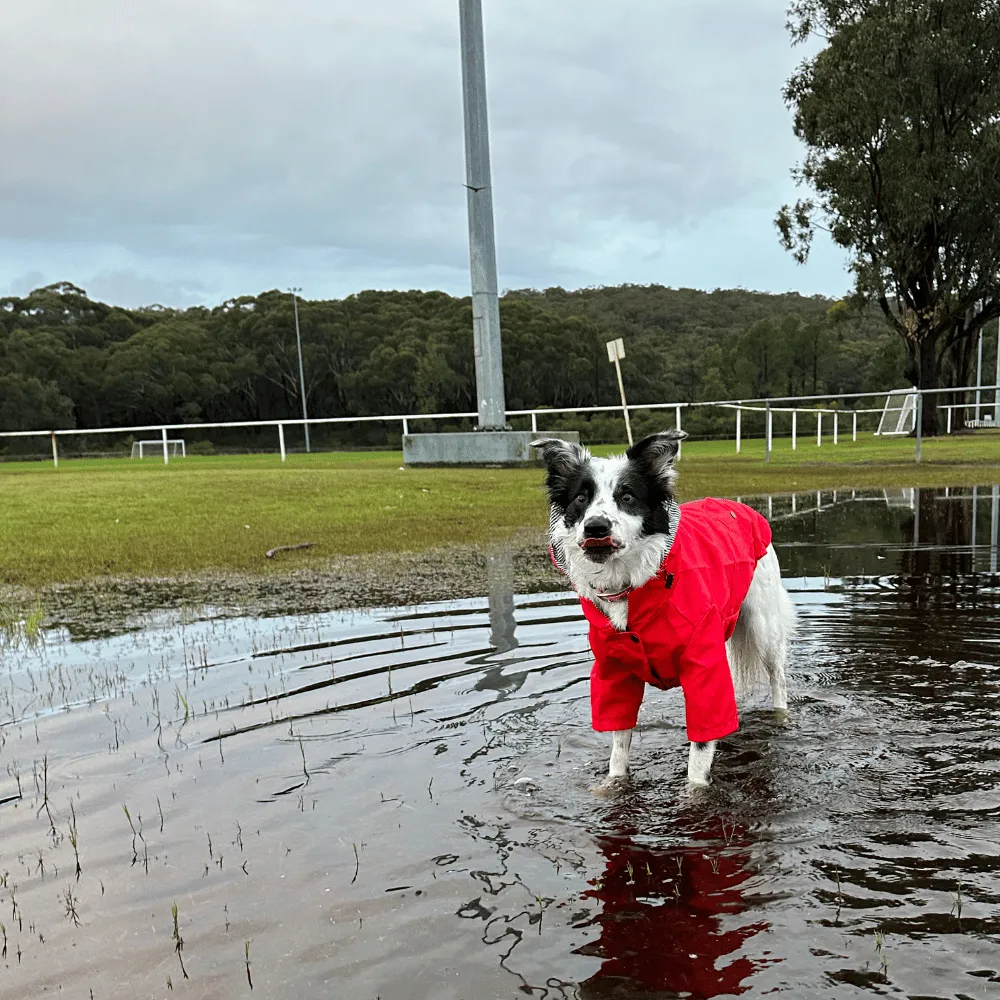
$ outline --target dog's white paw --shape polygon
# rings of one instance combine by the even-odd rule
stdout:
[[[688,780],[685,785],[682,796],[685,800],[696,802],[704,798],[710,794],[711,782],[695,782]]]
[[[601,781],[590,787],[591,793],[598,797],[608,797],[625,788],[628,783],[628,775],[608,775]]]

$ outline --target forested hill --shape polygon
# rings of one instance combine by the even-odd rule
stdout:
[[[627,344],[623,372],[632,402],[672,401],[880,389],[902,384],[904,351],[875,310],[855,315],[845,303],[794,294],[773,295],[737,290],[701,291],[650,286],[624,286],[568,292],[561,289],[507,292],[500,301],[508,408],[609,404],[618,400],[613,368],[607,361],[605,341],[621,335]],[[279,418],[298,416],[298,370],[291,296],[278,290],[232,300],[217,307],[123,309],[90,300],[82,290],[65,283],[36,290],[26,297],[0,297],[0,430]],[[436,292],[365,292],[340,300],[299,302],[310,416],[475,410],[470,300]]]

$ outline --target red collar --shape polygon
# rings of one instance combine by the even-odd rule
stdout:
[[[605,601],[612,602],[616,602],[626,600],[630,594],[635,589],[632,587],[628,587],[614,594],[597,593],[596,596]]]

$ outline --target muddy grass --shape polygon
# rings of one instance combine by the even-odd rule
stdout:
[[[420,552],[394,552],[332,558],[304,569],[275,570],[266,576],[229,572],[190,573],[168,578],[101,577],[91,581],[49,585],[38,589],[7,587],[5,605],[26,610],[41,605],[49,625],[67,625],[74,631],[117,632],[151,612],[174,610],[197,612],[206,607],[229,614],[265,617],[292,612],[303,614],[350,609],[384,607],[488,596],[488,561],[502,547],[468,544],[433,548]],[[520,594],[566,589],[565,581],[549,561],[544,532],[527,530],[514,536],[501,549],[512,561],[514,590]]]
[[[541,469],[402,469],[398,453],[360,455],[324,454],[292,457],[284,466],[276,456],[240,456],[176,461],[168,466],[119,460],[66,462],[57,469],[37,463],[0,466],[5,515],[0,520],[0,585],[37,586],[110,577],[137,580],[225,574],[269,576],[276,568],[264,553],[276,547],[313,543],[311,548],[281,553],[281,566],[325,574],[338,556],[380,557],[385,552],[404,553],[453,546],[499,545],[526,529],[544,529],[547,509]],[[804,439],[793,453],[787,440],[777,441],[771,464],[764,464],[760,441],[747,441],[743,455],[732,454],[732,441],[685,443],[679,486],[681,499],[852,487],[949,486],[991,482],[1000,476],[1000,441],[985,437],[926,442],[923,465],[914,466],[912,441],[882,440],[811,446]]]

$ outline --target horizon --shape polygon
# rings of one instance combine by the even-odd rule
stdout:
[[[561,286],[508,288],[500,291],[498,296],[501,302],[508,296],[536,294],[541,297],[550,292],[560,292],[569,295],[591,292],[610,291],[628,288],[655,289],[671,292],[693,292],[709,296],[718,293],[743,293],[748,295],[773,297],[796,296],[806,299],[821,299],[835,303],[843,301],[849,296],[833,296],[820,293],[807,294],[793,289],[777,292],[741,287],[720,287],[705,289],[688,286],[672,286],[654,282],[643,283],[624,282],[614,285],[593,285],[576,288],[566,288]],[[159,302],[150,302],[133,306],[125,306],[92,296],[89,291],[73,282],[63,279],[36,287],[21,295],[12,294],[0,295],[0,300],[15,298],[25,302],[34,293],[50,290],[65,295],[67,287],[82,294],[89,302],[136,312],[155,310],[185,311],[189,309],[216,309],[238,300],[247,298],[258,299],[265,295],[275,294],[291,296],[291,290],[270,287],[257,292],[232,296],[213,303],[196,303],[180,306],[173,306]],[[444,294],[455,300],[471,299],[471,292],[456,295],[439,288],[363,288],[340,296],[319,298],[297,293],[299,302],[339,302],[368,293],[383,294]]]

